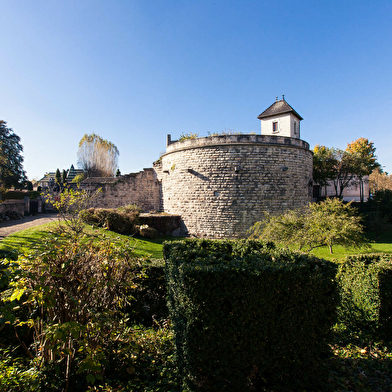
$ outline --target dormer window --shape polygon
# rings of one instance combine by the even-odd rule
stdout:
[[[273,132],[276,133],[278,132],[278,122],[274,122],[272,123],[273,127]]]

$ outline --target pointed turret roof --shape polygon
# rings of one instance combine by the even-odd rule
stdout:
[[[285,100],[283,95],[283,99],[279,100],[277,100],[269,107],[256,118],[260,119],[260,120],[265,118],[274,116],[287,113],[291,113],[296,116],[299,120],[303,120],[303,119]]]

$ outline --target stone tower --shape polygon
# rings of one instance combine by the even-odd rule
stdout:
[[[165,212],[181,215],[184,231],[191,235],[202,237],[227,238],[244,237],[252,224],[263,219],[264,212],[280,213],[288,209],[294,209],[305,205],[312,199],[312,178],[313,156],[308,143],[300,139],[299,123],[303,118],[283,99],[277,101],[257,117],[261,120],[262,135],[217,135],[173,142],[169,136],[166,150],[158,164],[154,167],[162,187],[162,208]]]
[[[261,121],[261,135],[271,135],[288,137],[300,139],[300,122],[303,118],[286,102],[283,95],[281,100],[276,99],[274,103],[258,116]]]

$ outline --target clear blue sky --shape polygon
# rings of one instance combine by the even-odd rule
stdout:
[[[345,149],[347,143],[364,136],[374,142],[379,161],[392,174],[392,1],[344,0],[267,1],[229,0],[222,1],[192,0],[110,0],[33,0],[0,0],[0,117],[20,136],[24,147],[25,169],[30,179],[39,179],[47,172],[76,166],[78,143],[85,133],[95,133],[114,143],[120,151],[119,166],[122,173],[136,172],[150,166],[164,151],[168,132],[174,140],[182,133],[197,133],[202,136],[229,128],[239,132],[260,132],[260,123],[257,116],[284,93],[288,103],[304,118],[301,124],[301,138],[309,142],[312,148],[317,144]]]

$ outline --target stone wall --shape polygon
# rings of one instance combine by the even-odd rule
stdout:
[[[155,170],[151,168],[137,173],[133,173],[117,177],[105,178],[90,178],[83,181],[80,188],[93,192],[101,187],[101,191],[94,200],[92,207],[111,208],[115,208],[131,204],[136,204],[141,207],[144,211],[159,211],[161,208],[161,202],[160,185],[156,175]]]
[[[162,186],[163,210],[168,213],[181,215],[184,227],[190,235],[201,237],[243,237],[252,224],[263,218],[263,212],[277,213],[302,206],[312,200],[312,171],[313,159],[308,143],[298,139],[284,137],[260,135],[225,135],[171,142],[169,137],[166,152],[154,166]]]
[[[27,200],[16,200],[12,199],[3,201],[0,204],[0,214],[3,218],[10,213],[16,213],[22,217],[25,215],[26,210],[28,207],[28,197]],[[26,205],[27,202],[27,207]]]

